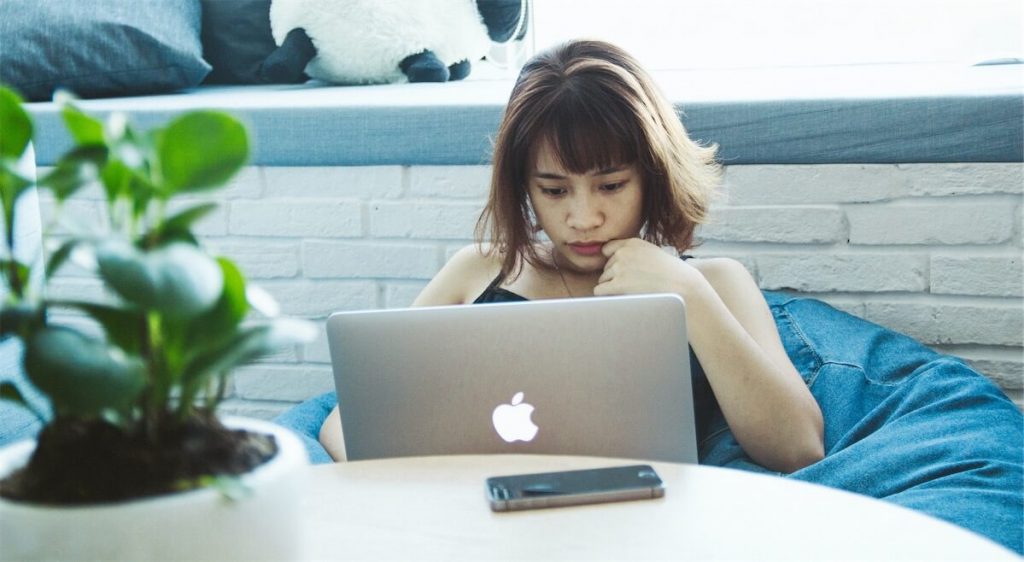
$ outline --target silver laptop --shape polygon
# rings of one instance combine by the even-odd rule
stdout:
[[[697,463],[697,452],[691,380],[683,300],[674,294],[629,296],[346,312],[331,314],[327,329],[348,460],[421,455],[506,453],[584,455]]]

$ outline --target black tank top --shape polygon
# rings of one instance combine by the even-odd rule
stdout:
[[[698,445],[706,437],[709,424],[717,409],[718,405],[702,367],[694,354],[692,347],[689,347],[689,353],[694,403],[695,421]],[[528,299],[516,293],[500,287],[503,277],[499,274],[473,302],[475,304],[528,301]],[[683,256],[683,259],[687,259],[691,256]]]

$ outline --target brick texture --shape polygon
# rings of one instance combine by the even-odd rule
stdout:
[[[928,261],[926,256],[899,254],[836,254],[823,252],[814,254],[808,253],[759,256],[756,261],[761,287],[765,289],[791,289],[814,292],[851,291],[871,291],[922,292],[928,289]],[[885,271],[886,275],[879,275],[879,271]]]
[[[942,294],[977,295],[1007,297],[1024,297],[1024,271],[1020,252],[1003,256],[985,256],[969,255],[963,256],[933,255],[931,259],[931,293]]]
[[[265,200],[240,200],[231,202],[229,220],[229,232],[234,235],[286,237],[357,237],[362,235],[362,214],[361,205],[357,200],[318,198],[314,200],[295,198],[269,198]]]
[[[1014,231],[1014,207],[1001,202],[979,203],[971,201],[944,202],[914,204],[892,203],[857,205],[848,207],[846,211],[850,226],[849,243],[875,245],[920,244],[948,245],[961,244],[997,244],[1009,241]]]
[[[482,207],[482,203],[456,202],[437,202],[422,200],[407,202],[377,202],[370,207],[370,232],[372,237],[391,238],[452,239],[462,239],[472,236],[473,229]]]
[[[858,165],[733,166],[726,169],[725,195],[712,206],[710,223],[700,228],[698,256],[730,256],[746,266],[763,289],[798,291],[914,337],[944,353],[961,356],[1020,402],[1024,391],[1022,221],[1024,169],[1019,163]],[[474,226],[488,192],[490,166],[376,166],[368,167],[248,167],[224,189],[210,194],[222,207],[198,226],[203,243],[236,261],[250,279],[278,298],[283,313],[313,319],[322,328],[329,313],[342,310],[408,306],[447,259],[472,239]],[[333,388],[324,330],[313,343],[279,351],[238,372],[224,412],[271,418],[296,402]],[[86,271],[69,266],[61,271],[52,295],[59,297],[112,299]],[[104,211],[99,189],[91,188],[67,205],[69,219],[91,229]],[[57,311],[62,321],[83,324],[84,319],[70,311]],[[43,198],[43,219],[52,216],[53,202]]]
[[[718,207],[713,209],[710,222],[699,229],[699,237],[704,240],[735,242],[755,242],[819,244],[839,242],[845,238],[845,227],[842,213],[837,206],[799,206],[789,207],[767,206],[753,206],[751,207]]]
[[[422,244],[394,244],[354,242],[305,241],[302,251],[304,274],[310,278],[401,278],[430,279],[438,270],[441,265],[438,248],[432,245]]]

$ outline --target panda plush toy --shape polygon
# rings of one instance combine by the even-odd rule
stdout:
[[[473,63],[487,55],[492,43],[503,43],[525,36],[529,0],[250,0],[247,8],[240,11],[238,2],[204,0],[203,51],[213,68],[208,83],[299,83],[311,78],[334,84],[370,84],[412,82],[442,82],[462,79],[470,73]]]

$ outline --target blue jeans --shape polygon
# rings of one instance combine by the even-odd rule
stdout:
[[[994,384],[956,358],[936,353],[907,337],[842,312],[814,299],[798,299],[776,293],[765,293],[785,348],[821,407],[825,424],[825,459],[785,477],[821,484],[889,501],[946,520],[986,536],[1018,552],[1024,552],[1024,419],[1019,410]],[[716,408],[701,446],[700,463],[760,472],[772,472],[754,463],[742,450]],[[302,433],[313,462],[330,462],[316,438],[323,420],[337,402],[334,392],[315,397],[280,416],[277,421]]]
[[[825,459],[785,477],[817,483],[889,501],[951,522],[990,538],[1018,552],[1024,552],[1024,418],[1017,407],[994,384],[955,357],[939,354],[907,337],[842,312],[819,301],[765,293],[786,349],[823,411],[825,427]],[[761,472],[771,472],[753,462],[742,450],[718,411],[701,446],[701,463]]]

